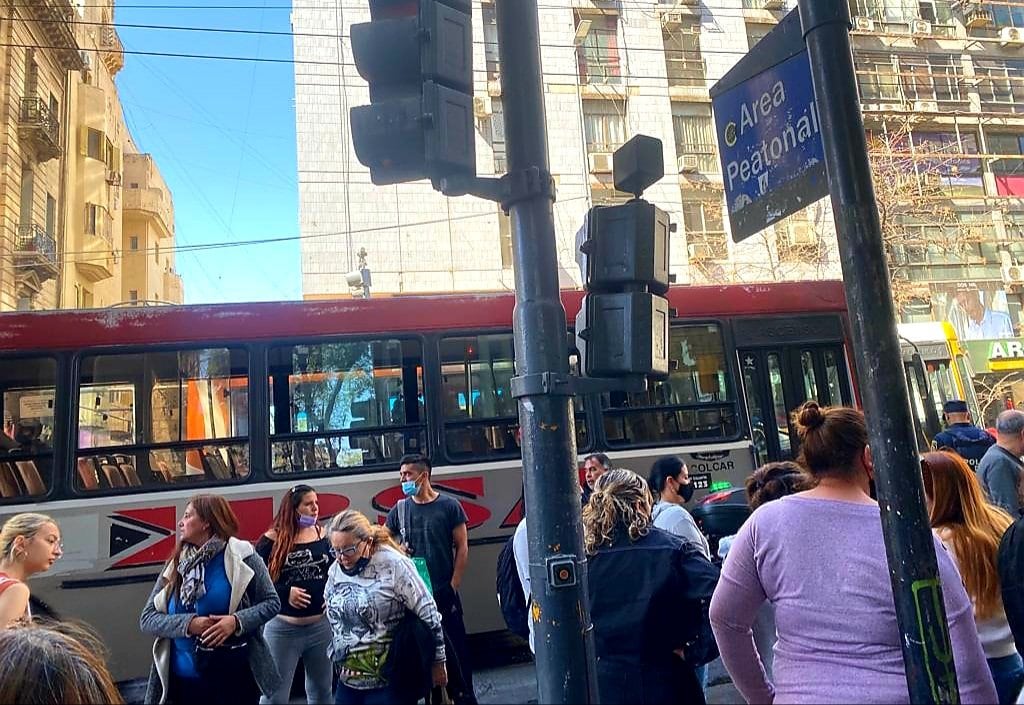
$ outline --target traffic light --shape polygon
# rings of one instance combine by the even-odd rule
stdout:
[[[352,53],[358,73],[369,83],[371,104],[350,109],[352,140],[358,160],[370,169],[371,181],[378,186],[430,178],[435,181],[446,176],[475,175],[475,134],[473,97],[471,0],[368,0],[372,21],[351,26]]]
[[[669,304],[664,296],[669,286],[669,237],[673,228],[667,213],[639,197],[644,189],[663,175],[661,142],[653,138],[638,136],[622,147],[615,155],[615,182],[618,189],[633,191],[638,197],[622,205],[593,207],[588,213],[584,224],[577,235],[578,259],[587,292],[576,320],[577,346],[582,354],[584,373],[590,377],[663,376],[668,374]]]

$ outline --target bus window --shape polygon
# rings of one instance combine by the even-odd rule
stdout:
[[[842,382],[842,378],[836,353],[831,350],[824,351],[824,361],[826,377],[826,383],[828,388],[830,404],[835,405],[844,404],[848,402],[843,393],[844,389]]]
[[[804,392],[805,399],[818,399],[818,394],[817,385],[815,377],[814,362],[812,352],[804,350],[800,354],[800,361]]]
[[[941,419],[943,412],[943,406],[946,401],[953,399],[961,399],[949,360],[928,360],[927,365],[928,378],[934,405],[939,416]]]
[[[735,436],[738,432],[736,405],[721,332],[718,325],[697,325],[673,326],[670,332],[670,373],[666,380],[652,382],[646,393],[629,393],[615,392],[604,395],[603,408],[605,433],[610,446],[669,443],[678,441],[719,440]]]
[[[785,399],[780,356],[776,353],[769,353],[767,357],[767,363],[768,375],[776,427],[778,431],[778,439],[782,456],[788,458],[792,456],[791,437],[788,412]],[[806,388],[806,373],[805,375],[805,390]]]
[[[511,379],[515,374],[512,334],[491,334],[441,339],[440,346],[445,453],[454,461],[474,458],[517,456],[520,451],[516,433],[518,426],[518,406],[511,393]]]
[[[75,487],[86,492],[173,483],[242,481],[249,475],[248,416],[248,365],[245,350],[217,348],[209,349],[85,356],[80,367]]]
[[[56,361],[51,358],[7,358],[0,361],[0,398],[3,426],[0,436],[0,502],[22,500],[27,497],[37,497],[47,494],[52,483],[54,411],[56,384]]]
[[[425,440],[422,352],[420,342],[413,340],[381,339],[293,345],[274,348],[270,350],[270,421],[273,438],[271,468],[274,473],[314,472],[396,463],[406,453],[423,452]]]

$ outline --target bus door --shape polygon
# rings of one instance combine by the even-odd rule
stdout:
[[[734,341],[745,399],[752,444],[757,464],[794,458],[797,453],[798,438],[789,420],[791,413],[807,400],[816,400],[823,405],[849,405],[854,402],[843,342],[845,337],[842,319],[839,315],[808,315],[804,316],[738,318],[733,321]]]
[[[796,431],[789,420],[792,412],[807,400],[815,400],[822,405],[849,405],[852,398],[842,345],[788,345],[769,348],[738,349],[739,364],[742,373],[753,444],[758,465],[768,462],[795,458],[799,446]]]

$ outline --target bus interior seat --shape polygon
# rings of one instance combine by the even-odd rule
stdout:
[[[227,480],[232,478],[232,473],[225,462],[218,449],[209,449],[203,451],[203,458],[208,471],[215,479],[222,480]]]
[[[127,482],[128,486],[141,486],[142,483],[133,463],[129,462],[121,463],[119,461],[118,466]]]
[[[235,477],[247,477],[249,473],[248,455],[245,448],[236,446],[232,446],[227,449],[232,471]]]
[[[104,463],[100,466],[110,488],[122,488],[129,485],[120,468],[115,465]]]
[[[30,460],[16,462],[15,464],[18,470],[27,494],[30,496],[37,496],[46,494],[47,488],[34,461]]]
[[[13,497],[17,497],[23,494],[21,487],[17,480],[13,469],[9,463],[0,463],[0,497],[8,498]]]
[[[77,473],[83,489],[88,490],[96,490],[100,488],[100,482],[98,472],[95,464],[91,458],[83,457],[79,457],[76,462]]]

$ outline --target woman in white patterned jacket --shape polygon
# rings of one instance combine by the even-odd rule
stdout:
[[[430,593],[412,562],[395,544],[387,527],[371,525],[364,515],[354,510],[346,510],[331,521],[329,538],[336,561],[330,568],[325,591],[326,612],[334,634],[329,651],[338,671],[339,683],[335,698],[336,705],[374,705],[400,702],[396,683],[389,683],[383,674],[396,628],[409,610],[430,629],[434,643],[433,685],[446,686],[444,639],[440,616]],[[402,673],[404,668],[400,665],[391,672]]]

